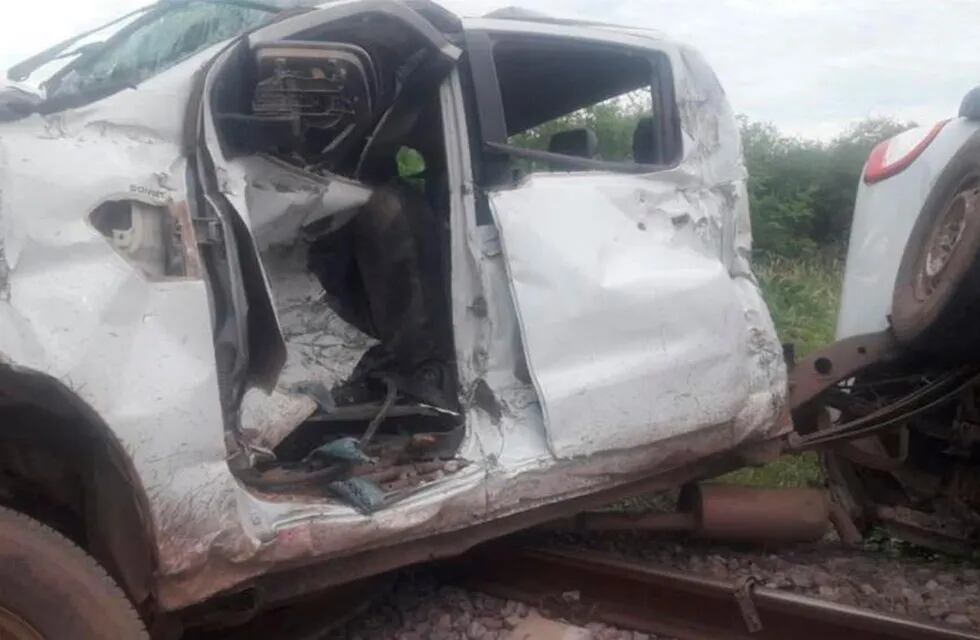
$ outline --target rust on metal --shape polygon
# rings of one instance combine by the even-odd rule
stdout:
[[[477,545],[487,541],[568,517],[576,513],[599,508],[626,498],[658,492],[679,486],[697,477],[722,475],[739,467],[747,450],[741,450],[691,462],[656,475],[603,491],[537,507],[463,529],[369,550],[256,577],[249,585],[262,594],[263,602],[271,604],[289,601],[317,591],[344,584],[402,567],[460,555]],[[207,578],[192,578],[185,584],[192,590],[207,587],[196,582]]]
[[[948,516],[914,510],[907,507],[878,505],[875,510],[875,517],[886,530],[897,537],[922,546],[938,550],[953,555],[962,555],[969,556],[974,550],[975,540],[973,536],[975,529],[970,524]]]
[[[900,427],[894,430],[897,445],[894,452],[889,451],[880,437],[876,436],[842,442],[834,446],[833,450],[845,458],[861,466],[879,471],[890,472],[900,470],[906,462],[909,451],[909,431],[907,427]]]
[[[944,373],[917,390],[892,403],[885,405],[871,413],[817,432],[804,435],[793,433],[788,436],[787,448],[791,451],[803,451],[863,438],[885,430],[900,427],[909,419],[934,409],[953,400],[965,392],[980,384],[980,375],[973,367],[965,367],[953,371]]]
[[[196,279],[202,277],[203,273],[196,232],[187,202],[183,201],[170,204],[169,209],[175,220],[177,237],[182,246],[184,263],[184,277]]]
[[[746,616],[735,594],[738,586],[732,582],[646,566],[595,551],[517,548],[498,545],[484,548],[451,567],[455,580],[474,590],[535,605],[563,602],[560,594],[575,590],[580,596],[575,602],[565,602],[566,611],[555,612],[572,621],[600,621],[626,629],[691,640],[715,640],[721,638],[741,640],[824,640],[831,638],[890,640],[980,640],[980,635],[973,633],[756,586],[751,589],[751,601],[759,627],[753,632],[746,625]]]
[[[756,582],[754,578],[749,576],[739,578],[736,582],[734,594],[747,629],[751,633],[757,633],[763,629],[763,625],[759,614],[752,597],[752,591]]]
[[[863,537],[861,533],[848,511],[841,505],[828,498],[830,513],[830,519],[842,543],[847,546],[856,546],[862,541]]]
[[[900,349],[890,330],[878,333],[861,335],[845,339],[832,344],[794,365],[789,375],[789,396],[791,409],[795,412],[825,391],[829,390],[841,381],[849,378],[869,366],[890,359],[899,353]]]
[[[718,484],[688,485],[682,490],[679,504],[680,510],[695,513],[697,517],[696,536],[715,540],[752,542],[759,541],[776,543],[811,542],[821,539],[829,529],[830,521],[829,501],[824,491],[815,489],[772,489]]]
[[[929,298],[944,285],[943,279],[947,266],[951,263],[963,237],[968,222],[976,217],[976,213],[980,208],[980,189],[970,188],[957,194],[949,203],[942,215],[941,222],[934,227],[928,240],[923,246],[925,252],[920,255],[912,290],[916,301],[921,302]]]
[[[681,492],[677,512],[633,514],[618,512],[603,512],[583,513],[572,518],[549,524],[548,528],[554,530],[591,531],[640,531],[662,533],[681,533],[712,540],[730,542],[761,542],[775,544],[814,542],[821,539],[833,524],[844,543],[851,545],[861,541],[861,534],[845,511],[833,503],[825,491],[816,489],[762,488],[710,483],[685,486]]]

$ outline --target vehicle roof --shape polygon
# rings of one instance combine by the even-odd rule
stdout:
[[[503,20],[573,26],[599,27],[616,30],[645,32],[650,30],[612,23],[574,18],[560,18],[536,11],[517,6],[509,6],[488,13],[481,17],[484,19]]]
[[[468,30],[516,31],[544,33],[552,33],[556,35],[569,35],[571,30],[580,30],[578,35],[583,35],[587,31],[608,36],[618,34],[657,43],[660,47],[677,43],[658,30],[575,18],[564,18],[552,16],[518,6],[510,6],[495,10],[482,16],[469,16],[459,15],[431,0],[393,0],[410,6],[414,4],[433,5],[448,14],[457,15],[464,28]],[[273,4],[323,7],[340,2],[354,2],[358,0],[272,0]]]
[[[468,30],[511,31],[559,35],[569,35],[582,38],[596,36],[604,40],[618,40],[624,38],[662,47],[679,44],[657,30],[581,19],[552,17],[544,14],[516,7],[510,7],[489,13],[481,17],[461,17],[464,28]]]

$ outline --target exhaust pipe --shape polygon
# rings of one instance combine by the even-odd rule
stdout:
[[[696,538],[727,542],[748,542],[782,544],[820,541],[833,525],[844,544],[853,545],[861,541],[861,535],[844,509],[832,502],[825,491],[814,489],[771,489],[719,484],[685,485],[680,494],[677,512],[632,515],[621,513],[583,513],[565,525],[577,530],[600,531],[640,531],[670,533],[686,533]]]

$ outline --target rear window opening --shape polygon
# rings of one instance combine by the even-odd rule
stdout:
[[[492,151],[509,157],[511,170],[520,173],[542,171],[607,170],[633,172],[651,171],[673,165],[680,156],[679,129],[669,62],[666,56],[619,47],[608,47],[552,38],[508,37],[494,42],[491,54],[498,84],[502,120],[485,139]]]

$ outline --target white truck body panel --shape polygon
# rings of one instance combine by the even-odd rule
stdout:
[[[555,457],[566,458],[641,446],[730,422],[733,439],[740,439],[777,422],[770,401],[778,391],[781,351],[766,317],[749,314],[736,282],[722,263],[723,222],[734,199],[726,199],[721,191],[726,185],[734,196],[735,184],[716,185],[715,198],[700,193],[698,208],[691,208],[687,190],[678,190],[666,174],[643,176],[561,174],[534,176],[518,189],[495,194],[494,204],[530,368],[542,402],[549,444]],[[775,371],[768,380],[751,375],[761,366]],[[738,419],[746,409],[754,415],[748,420]],[[768,410],[753,405],[763,398]],[[769,338],[755,341],[752,333]]]
[[[745,175],[735,120],[715,76],[694,51],[652,34],[610,27],[476,20],[467,28],[516,30],[653,48],[671,59],[683,137],[683,158],[673,170],[642,176],[591,174],[536,176],[517,189],[492,197],[499,228],[476,226],[466,117],[460,81],[455,73],[441,88],[452,197],[453,314],[467,435],[458,455],[471,463],[463,472],[369,516],[327,499],[257,493],[239,482],[229,469],[216,366],[208,282],[202,278],[151,282],[126,264],[87,220],[95,206],[114,197],[167,206],[187,200],[181,137],[194,74],[222,48],[214,47],[139,85],[82,108],[0,125],[0,358],[11,366],[50,375],[69,387],[100,416],[131,457],[148,499],[158,552],[159,603],[166,609],[185,607],[278,567],[320,561],[443,533],[621,485],[785,432],[786,373],[774,327],[749,267],[750,235]],[[222,158],[214,152],[221,187],[232,203],[248,200],[240,173],[221,166]],[[501,411],[494,416],[472,399],[482,383],[492,390]],[[516,380],[514,364],[527,355],[535,386]],[[324,5],[323,20],[357,1]],[[487,303],[486,315],[473,314],[471,302],[481,296]],[[259,217],[243,209],[244,219],[259,226]]]
[[[868,185],[862,178],[859,184],[851,230],[836,335],[838,340],[857,335],[879,332],[888,327],[895,281],[908,238],[925,202],[939,175],[956,152],[980,127],[980,123],[958,118],[948,122],[917,159],[905,170],[880,182]]]

